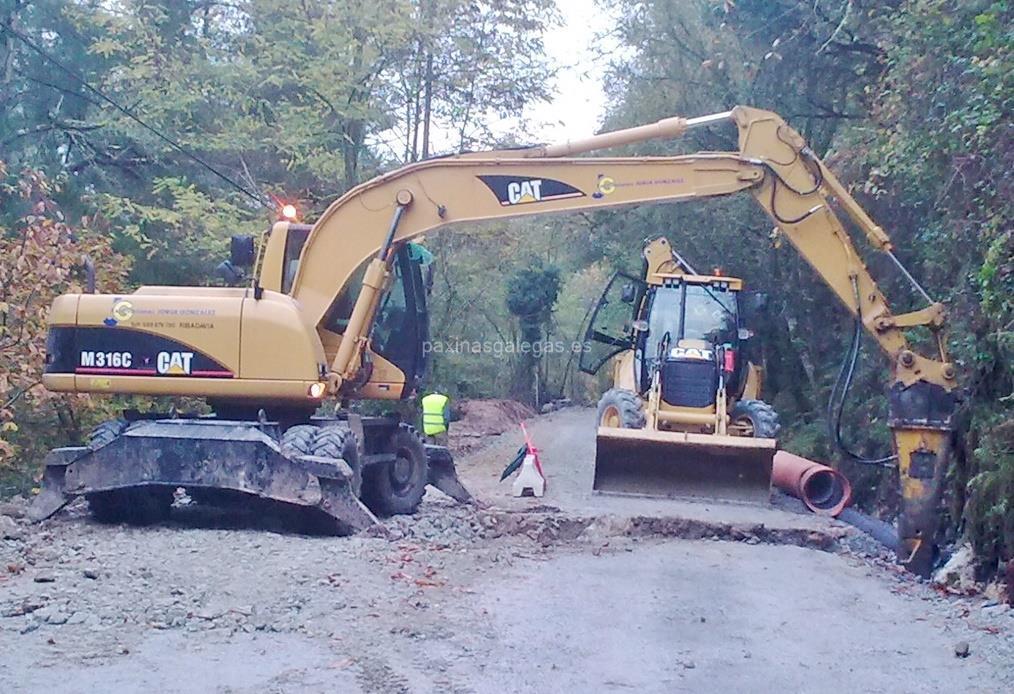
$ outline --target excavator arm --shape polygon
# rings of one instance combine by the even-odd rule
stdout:
[[[411,164],[352,189],[329,207],[312,229],[304,247],[291,292],[310,322],[324,331],[327,317],[342,290],[365,263],[360,290],[337,348],[329,353],[331,390],[352,397],[364,382],[362,369],[378,307],[391,281],[394,248],[422,234],[471,222],[539,214],[583,211],[627,205],[696,199],[749,192],[773,220],[779,233],[793,245],[888,356],[891,366],[891,420],[904,504],[900,527],[900,558],[913,571],[925,575],[932,565],[940,494],[950,451],[951,417],[956,405],[956,376],[946,354],[943,306],[930,300],[893,254],[893,244],[793,129],[774,113],[740,106],[729,112],[693,119],[670,118],[651,125],[599,135],[576,142],[525,149],[472,153]],[[574,155],[653,138],[679,136],[688,129],[732,121],[739,129],[739,150],[666,157],[578,157]],[[895,315],[866,267],[836,210],[861,230],[876,251],[887,254],[928,303],[922,310]],[[935,335],[934,353],[921,355],[909,343],[904,331],[923,325]]]

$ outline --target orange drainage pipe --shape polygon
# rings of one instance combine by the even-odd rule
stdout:
[[[774,454],[772,477],[774,485],[803,501],[808,508],[815,513],[837,517],[848,505],[851,500],[851,486],[847,478],[839,472],[825,465],[783,451],[779,451]]]

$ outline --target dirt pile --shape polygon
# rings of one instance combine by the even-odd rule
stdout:
[[[473,450],[483,444],[487,437],[496,436],[517,427],[520,422],[535,416],[535,412],[526,405],[512,400],[492,399],[461,400],[452,406],[457,417],[451,424],[449,431],[449,444],[453,453],[460,454]]]

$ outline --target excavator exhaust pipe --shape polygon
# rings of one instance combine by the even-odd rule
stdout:
[[[669,498],[682,498],[702,500],[718,500],[765,505],[769,503],[772,467],[776,443],[774,439],[769,439],[606,427],[598,427],[593,489],[597,492]]]

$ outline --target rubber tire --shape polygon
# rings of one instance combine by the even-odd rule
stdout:
[[[364,471],[364,480],[362,492],[363,501],[373,513],[383,516],[415,513],[421,503],[428,480],[428,464],[423,439],[413,426],[401,422],[392,433],[384,447],[386,453],[402,454],[403,459],[411,464],[408,479],[404,484],[398,484],[393,478],[392,463],[381,463],[368,466]]]
[[[646,419],[643,400],[635,393],[626,389],[614,388],[605,392],[599,400],[597,411],[597,418],[598,426],[607,426],[602,424],[607,408],[615,408],[619,415],[621,423],[621,428],[634,429],[643,429],[646,425]]]
[[[89,433],[87,444],[88,448],[94,451],[110,443],[122,434],[128,428],[128,422],[121,419],[104,421],[97,426]]]
[[[162,487],[153,488],[137,488],[119,489],[86,495],[92,517],[100,523],[118,523],[122,522],[138,526],[146,526],[165,521],[169,518],[174,497],[174,490]]]
[[[737,402],[730,414],[730,421],[734,422],[744,417],[749,419],[753,427],[755,438],[776,438],[780,430],[779,416],[772,406],[760,400],[742,400]]]
[[[286,429],[282,435],[279,445],[282,454],[287,456],[306,455],[314,455],[314,443],[318,433],[319,427],[312,425],[301,424],[292,426]]]
[[[347,426],[339,425],[337,426],[326,426],[318,428],[312,447],[312,455],[326,458],[341,459],[347,463],[353,472],[351,483],[353,494],[358,498],[361,494],[363,479],[362,464],[359,455],[359,448],[355,434]]]

